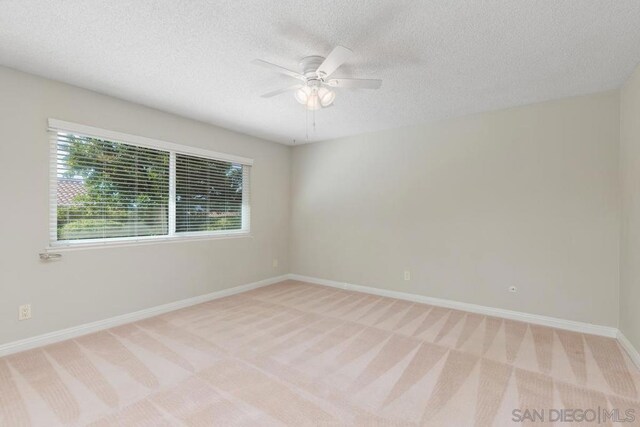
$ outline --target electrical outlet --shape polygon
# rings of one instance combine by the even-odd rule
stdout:
[[[518,292],[517,291],[517,287],[516,286],[512,286],[508,288],[509,292],[514,293]]]
[[[404,280],[406,281],[410,281],[411,279],[411,274],[409,270],[405,270],[404,273]]]
[[[27,304],[19,306],[18,320],[22,321],[23,320],[27,320],[31,318],[32,316],[31,308],[31,304]]]
[[[279,264],[279,263],[278,259],[273,259],[272,263],[272,267],[275,268],[277,268]]]

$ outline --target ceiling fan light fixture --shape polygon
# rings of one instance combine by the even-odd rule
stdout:
[[[301,59],[299,63],[300,72],[293,71],[281,66],[257,59],[251,62],[257,65],[276,71],[281,74],[294,78],[300,81],[295,85],[263,94],[262,98],[269,98],[287,92],[293,91],[296,101],[305,107],[305,109],[314,111],[331,106],[334,102],[336,95],[334,88],[355,89],[380,89],[382,81],[378,79],[332,78],[333,73],[349,59],[353,52],[342,46],[336,46],[326,58],[318,55],[307,56]]]
[[[335,98],[335,92],[332,90],[325,87],[321,87],[318,91],[317,95],[320,101],[320,103],[322,107],[326,107],[330,105],[334,102]]]
[[[319,97],[317,93],[313,92],[308,98],[306,104],[306,108],[309,110],[318,110],[322,107],[321,102]]]
[[[295,95],[294,93],[295,98],[300,104],[307,105],[309,98],[311,94],[311,89],[307,86],[303,86],[295,91]]]

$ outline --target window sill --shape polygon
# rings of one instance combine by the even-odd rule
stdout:
[[[251,232],[238,232],[236,233],[230,233],[211,235],[212,234],[202,235],[190,235],[166,237],[166,236],[132,239],[128,238],[120,239],[114,239],[109,241],[95,242],[62,243],[49,245],[46,249],[47,252],[64,252],[69,251],[107,248],[130,247],[152,245],[171,243],[182,243],[198,241],[217,240],[247,238],[253,238]]]

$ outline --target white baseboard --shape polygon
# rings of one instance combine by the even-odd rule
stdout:
[[[496,308],[420,295],[340,282],[295,274],[288,274],[289,279],[371,294],[449,308],[513,320],[577,332],[616,338],[619,332],[617,328],[575,321]]]
[[[243,285],[138,311],[29,338],[0,345],[0,357],[10,354],[61,341],[169,312],[179,309],[273,284],[289,279],[382,296],[422,303],[487,315],[578,332],[617,338],[620,344],[627,352],[634,363],[640,368],[640,353],[617,328],[597,325],[520,312],[418,295],[329,280],[295,274],[287,274]]]
[[[640,370],[640,353],[626,337],[621,331],[618,331],[617,338],[620,344],[626,351],[630,358]]]
[[[0,345],[0,357],[6,355],[23,351],[37,347],[62,341],[105,329],[147,318],[194,305],[232,295],[276,283],[287,279],[288,275],[283,275],[206,294],[122,315],[40,335],[33,337]]]

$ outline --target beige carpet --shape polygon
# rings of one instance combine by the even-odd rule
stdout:
[[[440,426],[513,425],[513,410],[545,411],[546,418],[550,409],[619,409],[621,419],[629,408],[636,410],[636,422],[621,425],[638,425],[640,417],[640,374],[614,339],[591,336],[436,307],[290,281],[169,313],[161,316],[0,359],[0,426],[109,425],[132,426],[190,425],[207,426],[242,425],[436,425]],[[595,422],[576,425],[613,425]]]

